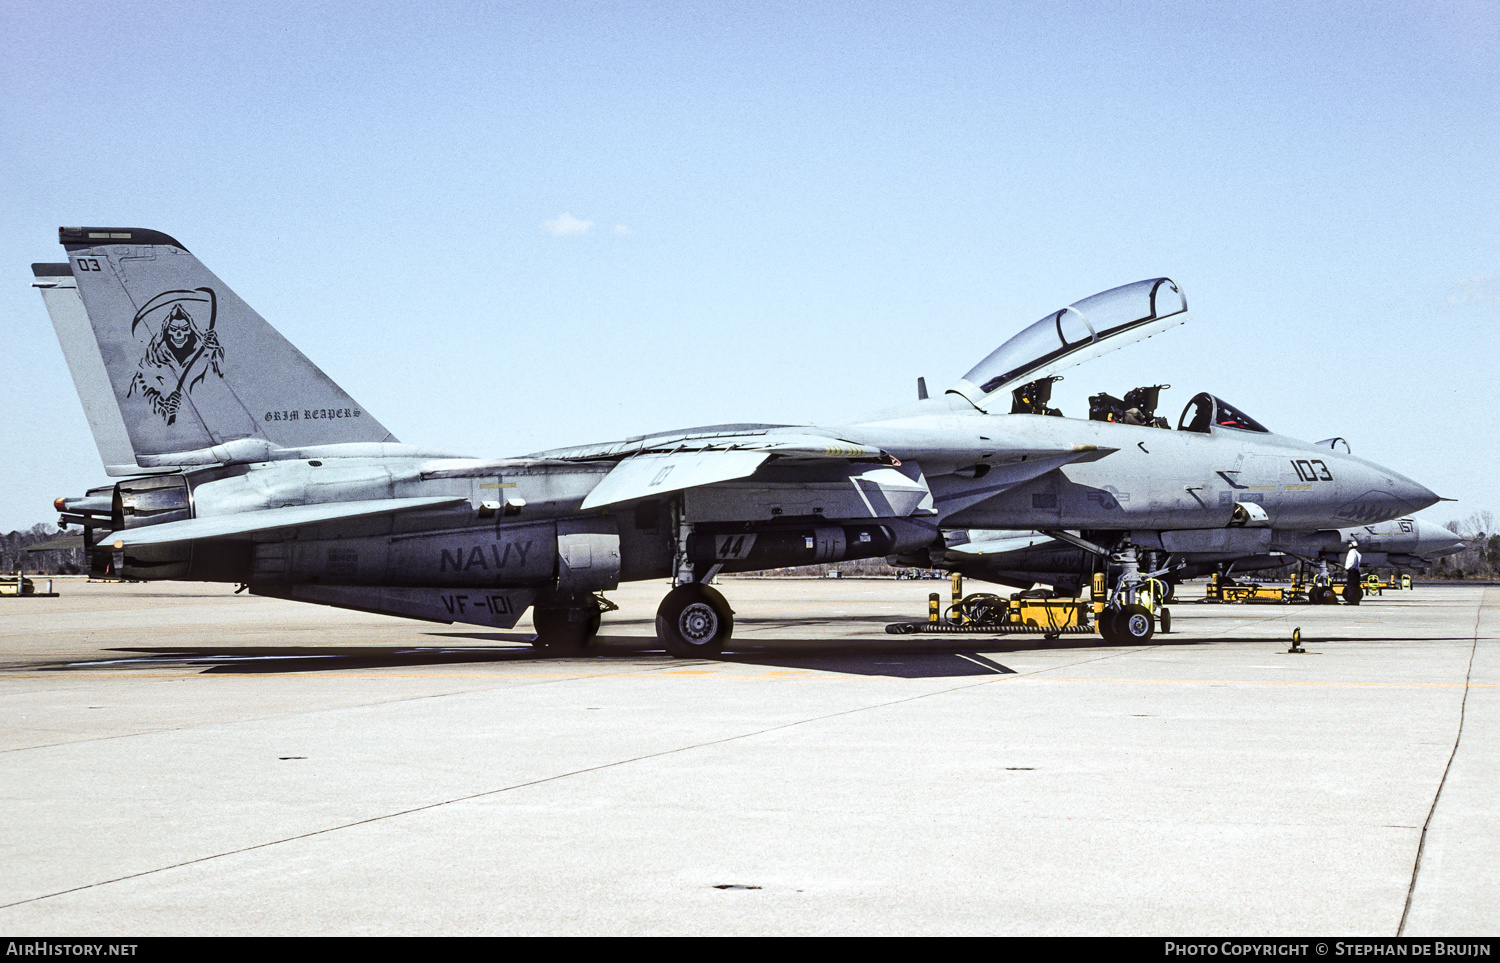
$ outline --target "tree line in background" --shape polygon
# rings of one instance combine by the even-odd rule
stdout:
[[[1465,547],[1457,553],[1441,558],[1428,574],[1432,577],[1450,579],[1486,579],[1500,576],[1500,533],[1496,532],[1494,512],[1475,512],[1464,520],[1449,523],[1446,527],[1465,541]]]
[[[83,548],[30,553],[26,551],[27,547],[45,542],[64,534],[60,529],[43,523],[39,523],[24,531],[13,531],[0,537],[0,575],[9,575],[19,570],[29,574],[55,575],[62,574],[79,574],[88,572]]]

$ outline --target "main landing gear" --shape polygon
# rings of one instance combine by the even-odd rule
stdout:
[[[655,620],[656,634],[668,654],[678,658],[715,658],[721,654],[733,631],[733,611],[722,595],[707,584],[719,570],[719,565],[695,565],[689,550],[693,529],[678,501],[671,510],[676,542],[673,564],[674,586],[660,604]]]
[[[688,550],[693,528],[682,517],[680,506],[674,506],[673,517],[677,543],[673,569],[674,586],[659,606],[655,623],[657,635],[669,655],[679,658],[714,658],[720,655],[733,630],[733,612],[721,593],[706,584],[719,569],[718,565],[705,566],[701,572],[696,571]],[[533,648],[551,655],[575,655],[585,650],[599,631],[602,613],[618,608],[598,594],[552,591],[540,598],[533,609]]]
[[[677,585],[662,602],[656,617],[656,631],[668,654],[680,658],[713,658],[720,655],[733,630],[733,613],[724,597],[712,587],[695,582]]]

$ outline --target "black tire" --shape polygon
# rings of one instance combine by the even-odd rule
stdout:
[[[532,611],[536,633],[532,641],[533,648],[555,654],[574,654],[586,648],[596,635],[601,623],[601,615],[597,609],[572,610],[564,608],[539,608]]]
[[[1116,632],[1120,637],[1122,642],[1129,644],[1140,644],[1151,640],[1155,630],[1155,620],[1150,610],[1143,605],[1133,604],[1123,608],[1116,618]]]
[[[1335,594],[1330,586],[1315,586],[1312,590],[1310,597],[1312,604],[1319,605],[1333,604],[1335,600]]]
[[[680,658],[714,658],[721,654],[733,631],[733,613],[723,596],[715,589],[697,582],[675,587],[660,604],[656,619],[656,631],[668,654]]]
[[[1160,610],[1159,617],[1159,631],[1163,634],[1170,634],[1171,628],[1171,617],[1169,609],[1164,607]]]
[[[1343,596],[1345,603],[1351,605],[1359,605],[1364,593],[1362,587],[1358,582],[1350,582],[1346,584]]]
[[[1168,580],[1163,580],[1164,587],[1160,601],[1162,603],[1170,602],[1174,599],[1177,586],[1175,582]]]
[[[1116,619],[1119,613],[1107,608],[1096,617],[1096,629],[1105,642],[1111,645],[1118,645],[1121,640],[1116,630]]]

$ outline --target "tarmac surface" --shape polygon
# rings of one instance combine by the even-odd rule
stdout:
[[[176,583],[113,585],[58,579],[59,599],[0,598],[0,932],[12,935],[447,934],[839,934],[1494,935],[1500,914],[1500,587],[1421,587],[1346,607],[1173,604],[1173,633],[1136,647],[1108,647],[1097,637],[887,636],[886,622],[922,618],[936,582],[721,579],[736,614],[735,649],[718,662],[670,660],[654,644],[652,621],[665,584],[624,585],[591,655],[550,659],[529,649],[529,618],[511,632],[421,623],[240,595],[223,586]],[[1300,627],[1308,654],[1287,654],[1292,628]]]

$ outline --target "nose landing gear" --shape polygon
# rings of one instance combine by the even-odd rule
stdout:
[[[1141,572],[1138,549],[1126,541],[1111,557],[1111,561],[1120,567],[1121,572],[1109,601],[1097,617],[1097,627],[1101,636],[1110,644],[1141,644],[1149,641],[1158,629],[1164,633],[1170,632],[1171,620],[1169,611],[1163,604],[1170,596],[1169,584],[1160,578],[1172,570],[1168,567],[1145,573]],[[1104,576],[1096,574],[1097,586],[1102,591]]]

